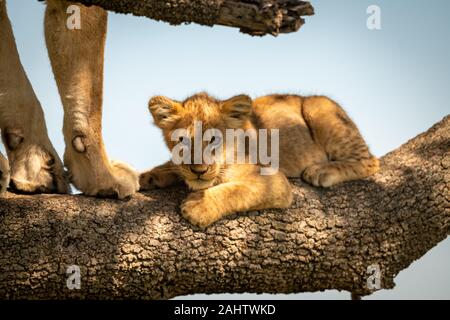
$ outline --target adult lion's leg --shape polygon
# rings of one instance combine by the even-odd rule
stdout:
[[[74,3],[60,0],[48,0],[45,18],[45,33],[48,51],[64,108],[64,124],[63,128],[66,145],[64,159],[71,175],[71,180],[76,187],[88,195],[99,196],[116,196],[124,198],[133,194],[139,189],[138,176],[134,169],[127,165],[119,162],[110,162],[105,151],[101,133],[104,50],[107,26],[107,11],[95,6],[87,7],[75,4],[80,11],[80,29],[69,29],[66,24],[68,19],[67,8]]]
[[[6,0],[0,0],[0,128],[2,132],[2,137],[6,147],[9,160],[12,187],[20,191],[29,192],[55,192],[66,193],[68,189],[62,164],[48,137],[42,108],[36,96],[20,61],[11,26],[6,10]]]
[[[0,151],[0,196],[5,192],[9,184],[10,178],[10,174],[9,165],[7,160]]]

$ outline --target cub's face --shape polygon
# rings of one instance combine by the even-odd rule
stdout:
[[[149,109],[157,126],[162,129],[165,141],[168,147],[172,152],[172,161],[179,163],[177,167],[178,173],[192,190],[197,190],[208,188],[218,183],[225,168],[226,142],[225,144],[226,129],[247,129],[250,125],[250,118],[252,110],[252,101],[247,95],[240,95],[224,101],[217,100],[203,93],[192,96],[181,103],[165,97],[159,96],[153,97],[149,102]],[[222,148],[222,152],[209,152],[210,150]]]

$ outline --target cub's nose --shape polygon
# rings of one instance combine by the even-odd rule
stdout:
[[[190,165],[190,170],[195,174],[201,175],[206,173],[208,170],[208,165],[201,164],[203,165]]]

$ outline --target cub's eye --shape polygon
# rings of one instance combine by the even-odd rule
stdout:
[[[216,136],[212,136],[209,142],[211,145],[216,146],[220,145],[222,141],[220,137]]]

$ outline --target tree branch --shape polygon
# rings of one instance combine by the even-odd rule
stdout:
[[[325,190],[310,187],[294,179],[295,204],[289,210],[271,210],[242,214],[225,219],[210,227],[206,232],[195,229],[180,217],[178,206],[186,194],[186,190],[177,188],[135,195],[129,202],[91,198],[82,196],[38,195],[33,196],[8,194],[5,199],[0,199],[0,298],[166,298],[195,293],[253,292],[258,293],[291,293],[334,289],[351,291],[355,296],[369,294],[367,267],[376,263],[380,268],[382,288],[393,288],[395,276],[449,235],[450,229],[449,185],[450,181],[450,115],[429,130],[382,158],[382,171],[372,178],[348,183]],[[81,290],[68,290],[66,286],[66,268],[75,264],[81,267]]]
[[[305,22],[302,16],[314,15],[313,7],[308,1],[292,0],[170,0],[77,0],[86,5],[96,5],[108,10],[120,13],[131,13],[138,16],[145,16],[157,20],[165,21],[175,25],[192,22],[208,26],[221,25],[240,28],[241,32],[261,36],[267,34],[277,35],[281,33],[288,33],[297,31]]]

